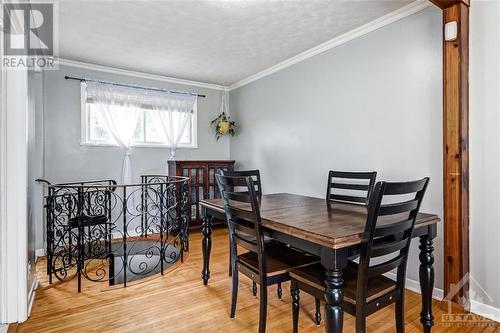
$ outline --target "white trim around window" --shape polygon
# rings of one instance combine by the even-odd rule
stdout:
[[[84,82],[82,82],[80,95],[81,99],[81,133],[80,144],[81,146],[100,147],[118,147],[119,144],[107,141],[98,141],[90,139],[90,120],[89,113],[87,110],[87,97],[86,86]],[[191,143],[179,143],[177,147],[181,149],[184,148],[194,149],[198,148],[197,131],[197,101],[194,105],[192,113],[192,118],[189,125]],[[136,143],[132,143],[131,147],[142,148],[171,148],[169,144],[160,142],[138,142]]]

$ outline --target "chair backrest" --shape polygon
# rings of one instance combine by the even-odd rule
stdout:
[[[353,172],[329,171],[326,200],[362,204],[367,204],[375,183],[377,172]]]
[[[259,262],[259,270],[265,276],[266,270],[264,236],[262,231],[262,227],[259,204],[255,189],[255,185],[251,176],[228,176],[217,173],[216,177],[223,202],[229,229],[232,258],[237,258],[237,244],[248,250],[258,254]],[[243,188],[243,192],[235,192],[234,188]]]
[[[379,276],[396,268],[399,287],[404,286],[408,253],[416,218],[429,181],[428,177],[416,181],[391,183],[385,182],[377,182],[369,203],[367,221],[365,231],[365,238],[362,243],[358,273],[358,300],[363,302],[366,298],[367,284],[368,279],[375,276]],[[373,258],[378,258],[375,264],[371,263]]]
[[[222,175],[226,176],[237,177],[250,177],[252,178],[255,190],[257,196],[260,197],[262,196],[262,192],[261,181],[260,172],[257,168],[256,170],[233,171],[227,170],[221,170]],[[234,188],[237,189],[239,188]]]

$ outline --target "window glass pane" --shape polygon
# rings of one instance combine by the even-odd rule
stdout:
[[[183,133],[179,142],[179,143],[184,144],[190,144],[191,142],[191,128],[193,116],[191,115],[187,122],[186,127]],[[180,123],[182,118],[180,117],[182,117],[181,113],[177,112],[173,112],[172,115],[172,119],[174,124],[176,125]]]
[[[144,111],[142,111],[140,116],[138,117],[138,121],[134,134],[133,141],[139,143],[143,143],[144,141]]]
[[[161,121],[157,112],[149,110],[144,111],[145,116],[146,128],[146,139],[145,137],[146,142],[157,143],[166,143],[166,139],[164,131],[162,127]]]
[[[114,139],[112,137],[107,128],[100,112],[98,112],[92,103],[88,103],[87,108],[89,123],[89,140],[102,143],[114,143]]]
[[[179,143],[184,144],[190,144],[191,142],[191,129],[193,116],[190,116],[190,119],[189,119],[183,134],[179,142]]]
[[[137,144],[168,144],[160,118],[157,112],[147,108],[142,110],[133,137],[133,142]],[[117,144],[109,131],[99,110],[91,101],[86,103],[87,120],[87,139],[89,143],[96,143]],[[182,145],[189,145],[193,143],[192,132],[194,115],[190,114],[186,126],[179,143]],[[174,128],[178,128],[182,119],[183,114],[176,112],[172,112],[172,119]],[[127,112],[127,108],[123,107],[123,112]],[[121,106],[113,106],[119,108]]]

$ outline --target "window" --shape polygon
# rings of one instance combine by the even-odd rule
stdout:
[[[81,91],[82,97],[82,121],[82,139],[81,137],[82,144],[89,145],[100,145],[119,146],[108,129],[101,113],[90,98],[88,98],[87,93],[86,84],[82,82],[82,87]],[[169,147],[158,113],[146,105],[139,111],[141,112],[135,129],[132,146],[147,147]],[[197,113],[197,103],[195,103],[191,114],[183,134],[178,145],[179,148],[193,148],[197,147],[196,129]],[[182,115],[178,112],[172,112],[173,121],[176,122]],[[114,108],[120,108],[120,105],[113,105]]]

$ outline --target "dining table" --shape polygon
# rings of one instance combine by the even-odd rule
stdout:
[[[358,256],[365,233],[367,214],[367,205],[336,202],[308,196],[286,193],[277,193],[260,196],[259,204],[263,230],[267,236],[311,254],[319,257],[321,264],[325,269],[325,332],[341,333],[343,328],[343,288],[342,272],[349,260]],[[440,220],[436,214],[418,213],[411,238],[419,238],[419,279],[421,291],[422,308],[420,319],[424,332],[430,332],[434,322],[432,311],[432,296],[434,281],[433,239],[437,236],[437,224]],[[214,219],[226,220],[222,198],[200,200],[202,219],[202,241],[203,263],[202,276],[203,284],[207,286],[210,276],[209,265],[210,261],[212,226]],[[386,223],[379,219],[378,224]]]

